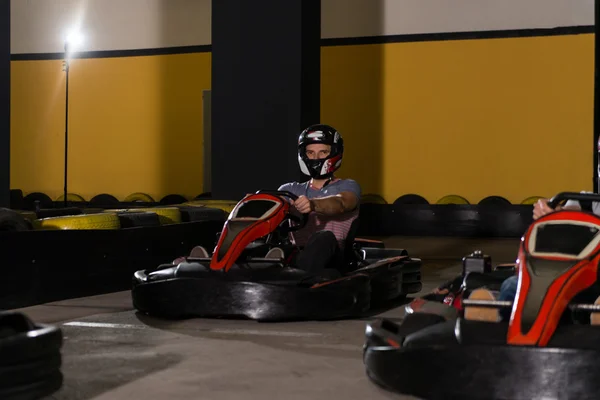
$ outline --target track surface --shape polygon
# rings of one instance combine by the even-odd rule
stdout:
[[[243,320],[192,319],[183,321],[164,321],[137,314],[133,309],[129,291],[52,303],[20,310],[36,321],[57,324],[64,330],[63,361],[64,387],[50,399],[79,400],[183,399],[198,398],[209,400],[284,398],[289,399],[406,399],[410,398],[389,393],[372,384],[365,375],[362,354],[365,324],[380,315],[399,320],[403,314],[402,302],[359,319],[322,322],[302,322],[269,324]],[[461,269],[461,257],[479,248],[491,256],[494,263],[513,262],[517,253],[518,239],[479,240],[448,238],[394,238],[384,238],[388,247],[405,247],[412,256],[423,258],[423,293],[428,292],[441,282],[454,276]]]

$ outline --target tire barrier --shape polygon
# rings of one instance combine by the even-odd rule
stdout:
[[[196,246],[200,245],[208,248],[215,245],[215,239],[223,226],[227,215],[223,210],[206,207],[146,207],[87,214],[85,208],[77,209],[81,214],[49,217],[40,219],[36,212],[28,212],[31,222],[21,214],[12,210],[0,210],[0,230],[36,230],[32,232],[0,233],[3,246],[3,279],[0,279],[0,309],[13,309],[60,300],[97,295],[130,289],[131,275],[136,271],[154,265],[169,263],[179,255],[187,254]]]
[[[526,205],[533,205],[539,200],[544,198],[545,197],[537,196],[532,196],[525,199],[521,202],[521,204]]]
[[[490,195],[472,203],[464,197],[456,194],[447,195],[430,204],[426,198],[414,193],[401,195],[391,204],[381,195],[371,192],[365,194],[361,200],[361,221],[360,235],[403,235],[493,237],[520,237],[523,226],[528,226],[531,219],[531,206],[542,196],[531,196],[516,205],[500,195]],[[150,227],[161,226],[201,220],[222,220],[233,210],[238,200],[213,199],[210,192],[202,193],[191,200],[180,194],[170,194],[162,197],[158,203],[150,195],[137,191],[116,204],[117,199],[109,194],[98,195],[90,202],[72,202],[68,208],[62,202],[53,202],[45,193],[35,192],[22,197],[22,191],[15,189],[13,198],[22,198],[23,210],[19,214],[32,229],[67,229],[84,230],[93,225],[85,218],[93,213],[114,213],[114,220],[106,229],[121,229],[131,227]],[[84,217],[68,220],[51,218],[72,217],[85,213]],[[94,210],[87,207],[91,205],[99,208]],[[80,225],[74,221],[88,221]],[[24,229],[22,222],[19,229]]]
[[[85,199],[81,196],[77,194],[73,193],[67,193],[67,202],[85,202]],[[64,195],[61,195],[54,201],[60,203],[64,203],[65,199],[64,200]]]
[[[150,195],[143,193],[137,192],[127,196],[124,200],[124,202],[137,202],[154,203],[155,201]]]
[[[207,207],[191,206],[177,205],[176,207],[178,208],[181,214],[181,222],[191,222],[211,220],[224,220],[228,217],[228,212],[220,208],[216,207]]]
[[[105,193],[96,195],[88,202],[82,196],[72,193],[68,194],[68,200],[69,206],[89,206],[108,209],[121,209],[141,206],[145,207],[187,205],[195,206],[199,205],[212,207],[216,206],[230,212],[232,208],[231,204],[235,205],[239,199],[213,199],[211,192],[204,192],[189,200],[185,195],[177,194],[169,194],[164,196],[158,201],[148,194],[141,192],[134,192],[121,200],[111,194]],[[55,202],[46,194],[39,192],[30,193],[24,196],[21,189],[11,189],[11,209],[34,211],[38,205],[41,209],[60,208],[65,208],[62,194]],[[497,195],[491,195],[472,202],[462,196],[455,194],[451,194],[442,197],[433,204],[448,205],[466,205],[471,204],[500,206],[509,205],[532,205],[544,196],[531,196],[517,203],[512,203],[504,197]],[[431,204],[426,198],[418,194],[410,193],[399,196],[392,203],[398,205]],[[384,196],[373,192],[362,195],[361,204],[390,204]]]
[[[395,200],[393,204],[395,205],[410,204],[429,204],[429,202],[423,197],[419,195],[415,194],[407,194],[399,197]]]
[[[470,204],[468,200],[465,198],[461,196],[455,195],[448,195],[439,199],[435,204],[442,205],[454,204],[461,205],[466,205]]]
[[[86,214],[63,216],[43,218],[35,220],[33,224],[35,230],[113,230],[121,228],[120,221],[117,215],[113,213],[99,213],[95,214]]]
[[[150,212],[137,212],[134,210],[126,212],[117,212],[115,213],[119,219],[121,229],[127,228],[144,227],[149,227],[160,226],[161,222],[158,214]]]
[[[49,396],[60,389],[63,383],[61,347],[63,343],[63,335],[59,328],[43,324],[35,324],[22,313],[5,311],[0,313],[0,398],[4,400],[31,399],[37,399]]]
[[[94,196],[89,202],[89,206],[106,207],[112,207],[116,206],[120,203],[118,199],[115,197],[109,194],[101,194]]]
[[[532,221],[532,207],[528,205],[497,206],[465,204],[390,204],[386,205],[372,204],[363,204],[361,208],[358,236],[426,236],[488,238],[493,237],[520,238]]]
[[[79,215],[83,214],[82,209],[77,207],[65,207],[61,208],[54,208],[42,209],[35,211],[37,219],[41,219],[57,217]]]
[[[178,207],[150,207],[148,208],[135,208],[127,209],[111,210],[107,210],[107,212],[112,213],[118,213],[125,214],[131,212],[136,213],[147,212],[156,214],[158,217],[161,225],[177,224],[182,222],[181,213]]]
[[[509,206],[512,204],[508,200],[500,196],[489,196],[479,201],[478,205],[493,206]]]
[[[366,194],[361,196],[361,204],[387,204],[387,202],[382,196],[375,194]]]
[[[39,207],[40,208],[54,208],[54,201],[47,195],[43,193],[39,192],[35,192],[27,195],[23,198],[23,206],[25,210],[34,210]]]
[[[165,206],[179,204],[187,202],[188,200],[186,197],[178,194],[171,194],[166,196],[165,196],[161,199],[159,203],[162,205],[167,205]]]

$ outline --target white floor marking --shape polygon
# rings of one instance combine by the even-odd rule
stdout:
[[[266,331],[245,329],[230,329],[216,328],[214,329],[197,329],[198,331],[219,334],[247,335],[266,336],[298,337],[319,337],[324,335],[322,333],[306,332],[280,331],[272,331],[264,330]],[[107,323],[74,321],[62,324],[66,326],[71,326],[91,328],[101,328],[124,329],[145,329],[149,327],[142,325]],[[174,328],[175,331],[182,328]]]
[[[249,335],[268,336],[276,336],[299,337],[317,337],[322,335],[321,333],[301,332],[279,331],[262,331],[258,330],[236,329],[209,329],[210,333],[231,334]]]
[[[118,324],[109,323],[87,322],[76,321],[72,322],[69,322],[62,325],[69,326],[87,327],[94,328],[108,328],[129,329],[145,329],[146,327],[142,325]]]

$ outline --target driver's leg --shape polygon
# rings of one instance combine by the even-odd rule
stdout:
[[[340,254],[341,252],[335,235],[330,231],[320,231],[311,235],[303,249],[300,251],[295,260],[296,267],[311,273],[320,273],[327,268],[335,268],[337,263],[341,259]]]

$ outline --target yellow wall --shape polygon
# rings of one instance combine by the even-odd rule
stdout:
[[[332,124],[345,136],[347,155],[340,175],[353,177],[361,183],[365,192],[382,194],[390,203],[405,193],[418,193],[433,203],[446,194],[460,194],[473,203],[489,195],[502,195],[515,204],[532,195],[550,196],[562,190],[592,190],[593,91],[594,83],[594,35],[586,35],[478,40],[401,43],[374,45],[327,47],[322,48],[322,121]]]
[[[203,141],[202,90],[210,89],[211,69],[211,53],[95,59],[76,59],[71,62],[69,105],[70,120],[69,131],[69,192],[77,193],[88,199],[99,193],[110,193],[121,199],[136,191],[148,193],[157,200],[168,193],[179,193],[192,197],[202,192],[202,151]],[[21,188],[24,192],[43,191],[55,199],[63,193],[65,76],[62,70],[62,61],[13,61],[11,75],[11,188]]]
[[[346,141],[346,158],[340,176],[357,178],[366,193],[380,193],[390,202],[405,193],[418,193],[433,203],[446,194],[460,194],[473,203],[489,195],[500,195],[516,203],[531,195],[550,196],[561,190],[592,190],[593,84],[593,35],[547,37],[322,47],[322,121],[338,127]],[[192,197],[202,192],[202,90],[210,88],[210,53],[75,60],[71,65],[69,190],[89,198],[99,193],[109,193],[121,198],[138,190],[159,198],[173,192]],[[55,198],[63,193],[64,79],[60,61],[12,61],[11,186],[28,192],[41,191]]]

